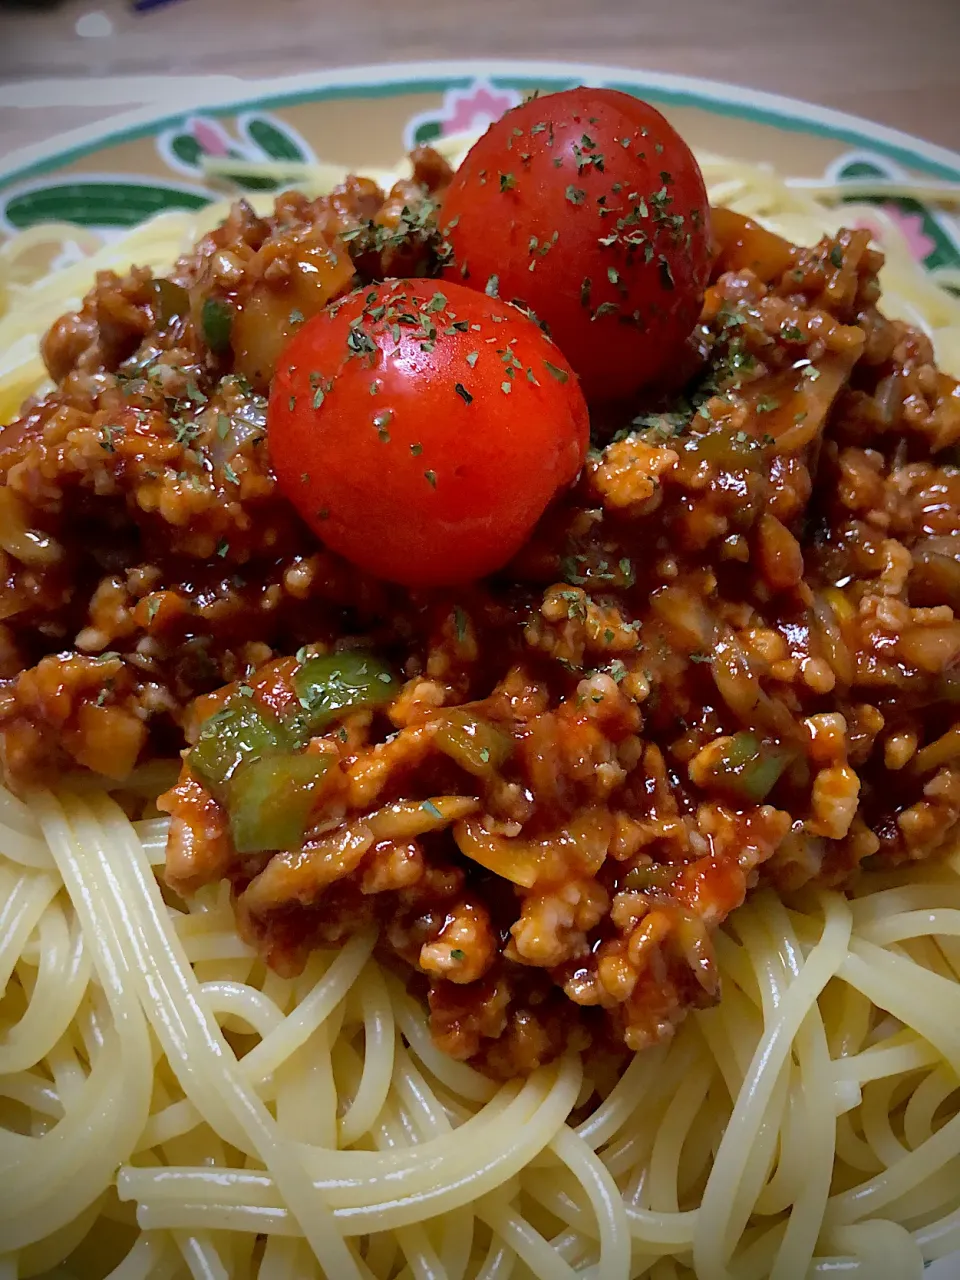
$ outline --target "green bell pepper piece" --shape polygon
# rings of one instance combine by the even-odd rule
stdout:
[[[219,799],[225,786],[240,765],[260,757],[287,751],[295,745],[288,731],[274,715],[254,702],[249,696],[234,694],[229,697],[223,707],[211,715],[203,724],[197,742],[187,756],[189,767]]]
[[[224,354],[230,349],[233,320],[233,311],[230,305],[221,299],[209,297],[204,300],[201,315],[201,323],[203,336],[211,350],[216,354]]]
[[[312,816],[323,789],[323,778],[330,766],[332,756],[305,753],[268,756],[242,763],[228,781],[226,801],[234,847],[241,854],[301,848]]]
[[[444,713],[442,721],[434,740],[439,749],[467,772],[479,777],[487,777],[501,768],[511,753],[513,744],[509,735],[487,721],[462,708],[454,708]]]
[[[304,712],[302,719],[303,726],[310,735],[320,733],[345,713],[353,710],[374,708],[386,705],[394,698],[399,688],[399,682],[389,667],[368,651],[345,650],[307,658],[294,674],[294,687]]]
[[[725,754],[714,767],[714,779],[716,786],[737,800],[759,804],[766,798],[782,774],[793,761],[794,754],[781,746],[762,739],[752,732],[740,731],[733,736]]]
[[[154,297],[153,308],[158,327],[164,328],[173,320],[189,313],[190,305],[189,294],[185,288],[166,278],[156,278],[149,284]]]

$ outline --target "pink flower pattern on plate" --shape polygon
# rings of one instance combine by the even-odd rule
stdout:
[[[466,91],[451,89],[446,96],[444,114],[441,119],[443,137],[486,126],[498,119],[519,101],[519,96],[515,91],[495,89],[485,83],[477,83]]]
[[[210,156],[223,157],[230,154],[230,142],[229,137],[223,129],[216,123],[204,117],[192,117],[189,123],[189,130],[206,155]]]
[[[880,206],[884,212],[902,231],[912,255],[917,261],[922,262],[936,249],[936,243],[927,233],[924,226],[924,217],[920,212],[905,210],[895,203],[887,203]],[[857,220],[856,226],[869,230],[876,240],[882,244],[884,228],[877,222],[867,217],[862,217]]]

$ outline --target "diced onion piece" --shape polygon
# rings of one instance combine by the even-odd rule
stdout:
[[[498,836],[487,830],[480,819],[467,819],[454,827],[454,837],[462,853],[487,869],[521,887],[530,888],[539,883],[559,883],[576,876],[595,876],[605,860],[613,834],[614,820],[608,811],[598,807],[581,813],[565,827],[544,838],[534,841]]]
[[[18,495],[6,485],[0,488],[0,547],[22,563],[35,567],[48,566],[60,560],[63,553],[60,543],[50,535],[29,528],[24,505]]]
[[[331,246],[317,229],[311,229],[296,245],[290,256],[285,256],[286,274],[282,279],[264,278],[243,301],[234,316],[231,338],[237,371],[245,376],[257,389],[265,390],[271,381],[281,350],[305,320],[316,315],[334,298],[349,289],[355,271],[349,254],[339,241]],[[271,247],[269,241],[260,254]]]
[[[368,816],[366,821],[377,841],[386,840],[397,841],[408,840],[429,832],[443,829],[452,823],[477,811],[480,807],[479,801],[471,797],[449,795],[436,796],[424,801],[399,801],[385,806]]]
[[[454,829],[454,837],[460,850],[464,855],[493,873],[522,887],[532,888],[538,877],[540,866],[537,850],[525,841],[497,836],[486,830],[479,819],[468,818],[458,823]]]
[[[712,652],[716,634],[716,626],[700,597],[680,586],[667,586],[655,590],[650,597],[650,603],[653,610],[667,625],[680,643],[690,651],[698,650],[707,653]]]
[[[928,772],[960,756],[960,724],[956,724],[942,735],[919,750],[914,757],[911,767],[918,772]]]

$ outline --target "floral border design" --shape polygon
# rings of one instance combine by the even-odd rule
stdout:
[[[383,69],[381,79],[365,86],[358,82],[275,97],[256,105],[209,108],[114,136],[118,140],[135,136],[151,137],[167,170],[188,182],[167,181],[153,176],[103,173],[73,178],[21,174],[21,180],[5,188],[0,177],[0,232],[11,233],[42,222],[65,220],[113,236],[163,209],[197,209],[220,196],[205,183],[204,155],[241,161],[284,160],[309,163],[317,158],[312,145],[294,128],[265,107],[342,97],[380,96],[430,90],[443,95],[440,107],[413,115],[405,124],[404,139],[409,147],[441,137],[482,128],[521,100],[524,91],[539,83],[558,89],[571,81],[553,74],[547,65],[535,80],[529,73],[539,71],[534,64],[525,74],[456,76],[411,81],[389,78],[389,69]],[[842,137],[845,131],[820,125],[799,111],[795,119],[751,103],[764,95],[746,94],[743,105],[729,102],[721,86],[709,85],[700,99],[677,78],[637,75],[635,82],[619,80],[623,73],[594,68],[589,81],[647,93],[657,101],[675,102],[804,131]],[[960,266],[960,228],[947,217],[911,200],[877,201],[897,221],[918,259],[929,267]],[[905,170],[892,158],[898,148],[885,144],[883,150],[859,147],[844,154],[829,166],[827,177],[839,181],[868,174],[892,178],[904,177]],[[245,178],[237,184],[248,191],[275,189],[280,184],[271,177]],[[928,169],[938,167],[918,154],[915,161]]]

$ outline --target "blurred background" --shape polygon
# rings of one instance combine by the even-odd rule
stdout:
[[[198,92],[220,93],[232,77],[250,79],[354,64],[456,57],[548,58],[624,65],[716,79],[789,95],[858,114],[960,150],[960,0],[368,0],[353,4],[338,0],[21,0],[0,0],[0,150],[5,152],[99,118],[149,102],[161,92],[154,76],[216,77],[201,88],[194,79],[183,82],[184,106],[194,104]]]

